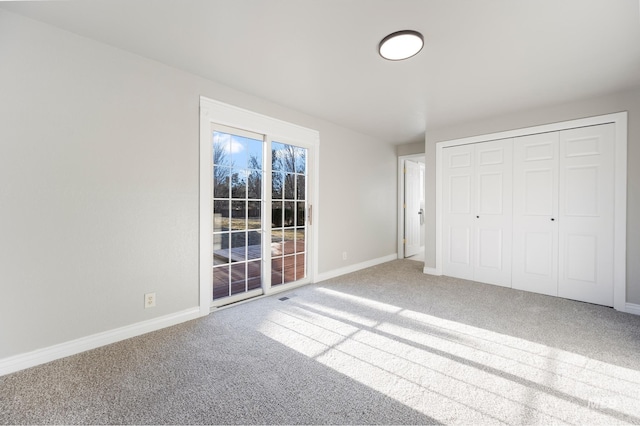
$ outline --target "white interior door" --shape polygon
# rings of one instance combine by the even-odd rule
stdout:
[[[613,124],[601,125],[568,130],[560,132],[560,193],[559,246],[560,254],[558,296],[608,306],[613,306],[614,222],[614,153],[613,145],[615,128]]]
[[[420,172],[421,168],[420,163],[409,160],[405,160],[405,182],[404,186],[405,190],[404,199],[404,242],[405,240],[404,253],[405,257],[409,257],[418,254],[421,250],[421,215],[423,214],[420,203],[421,198],[421,186],[420,182],[421,176]]]
[[[473,260],[475,253],[475,234],[473,230],[475,217],[473,213],[474,201],[474,145],[462,145],[443,149],[442,170],[442,191],[443,213],[442,217],[443,251],[443,271],[444,275],[473,280]]]
[[[515,138],[514,143],[514,180],[513,203],[513,242],[512,287],[517,289],[556,296],[558,292],[558,166],[559,150],[559,136],[558,131]]]
[[[488,142],[475,145],[475,241],[476,246],[473,279],[477,281],[511,287],[512,205],[512,171],[513,143],[512,139],[507,139]]]

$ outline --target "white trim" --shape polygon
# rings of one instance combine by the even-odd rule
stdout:
[[[264,294],[262,287],[257,289],[251,290],[241,293],[233,295],[227,297],[214,300],[211,304],[211,308],[216,308],[227,305],[234,304],[245,299],[255,298]]]
[[[311,212],[310,211],[311,222],[310,227],[315,237],[311,241],[312,255],[308,262],[308,268],[310,272],[309,278],[311,282],[315,282],[318,273],[319,238],[318,231],[319,229],[320,207],[318,202],[320,190],[319,180],[320,162],[320,146],[318,143],[311,157],[313,164],[313,175],[307,176],[309,188],[312,188],[312,194],[310,206]]]
[[[616,114],[615,129],[615,178],[614,231],[614,308],[617,310],[624,310],[626,302],[626,250],[627,198],[627,156],[628,120],[627,112]]]
[[[442,219],[442,175],[442,148],[436,144],[436,162],[435,166],[436,178],[436,196],[435,200],[436,216],[436,241],[435,262],[434,275],[442,275]]]
[[[274,139],[285,142],[305,142],[315,145],[319,145],[319,132],[315,130],[310,129],[281,120],[257,113],[215,100],[201,96],[200,99],[201,115],[209,118],[212,122],[254,132],[260,134],[268,134]]]
[[[201,313],[199,306],[160,317],[95,334],[59,344],[6,358],[0,360],[0,376],[53,361],[59,359],[137,336],[168,327],[200,317]]]
[[[436,265],[435,270],[440,274],[442,270],[442,185],[441,172],[442,150],[447,147],[490,141],[569,129],[611,123],[615,124],[615,208],[614,253],[614,309],[621,311],[626,311],[626,218],[627,174],[627,119],[628,113],[626,111],[617,113],[560,122],[501,132],[445,141],[436,143]]]
[[[201,315],[208,315],[210,311],[210,305],[212,297],[212,274],[211,263],[212,255],[207,262],[203,258],[203,254],[213,250],[213,220],[204,220],[207,216],[212,217],[213,207],[213,184],[212,180],[213,172],[212,164],[213,152],[211,143],[202,143],[209,140],[210,127],[208,113],[201,108],[200,113],[200,145],[199,153],[200,157],[199,178],[199,230],[198,234],[199,238],[199,304]]]
[[[425,153],[420,154],[415,154],[398,156],[398,167],[397,171],[398,176],[397,205],[398,213],[397,218],[397,259],[404,259],[404,245],[403,241],[404,235],[404,207],[403,209],[405,187],[404,170],[404,160],[421,159],[425,160]]]
[[[627,111],[604,115],[566,121],[505,131],[463,138],[446,141],[438,142],[436,146],[446,147],[483,142],[495,140],[511,138],[535,134],[551,132],[609,123],[618,123],[622,124],[622,119],[626,124]]]
[[[282,143],[294,144],[308,149],[308,165],[310,171],[307,175],[307,183],[310,193],[306,199],[313,210],[313,220],[307,227],[307,245],[312,249],[307,258],[308,282],[315,282],[318,266],[318,210],[319,184],[318,180],[319,164],[319,145],[320,139],[318,131],[310,129],[201,96],[200,101],[200,228],[199,236],[200,240],[199,262],[200,266],[200,310],[208,314],[211,310],[211,263],[213,244],[212,237],[213,233],[211,217],[213,209],[212,168],[211,160],[210,124],[227,126],[252,132],[265,136],[265,140],[276,140]],[[267,287],[265,294],[272,294]]]
[[[626,303],[624,312],[636,315],[640,315],[640,304]]]
[[[355,264],[348,266],[336,269],[326,272],[319,274],[314,282],[316,283],[340,276],[384,263],[394,260],[397,260],[397,254],[395,253],[386,256]]]
[[[425,274],[437,276],[441,276],[442,274],[436,268],[430,267],[426,267],[426,265],[423,269],[423,273]]]

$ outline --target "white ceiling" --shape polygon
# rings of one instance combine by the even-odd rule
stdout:
[[[240,90],[393,143],[422,141],[425,129],[521,110],[581,99],[640,86],[640,15],[639,0],[150,0],[85,0],[81,1],[1,2],[0,7],[208,78]],[[409,28],[424,33],[425,47],[419,55],[402,62],[386,62],[377,53],[378,42],[390,32]]]

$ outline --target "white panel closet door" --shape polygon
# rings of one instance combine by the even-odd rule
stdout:
[[[613,275],[614,198],[614,123],[568,130],[560,132],[560,170],[559,265],[559,296],[571,299],[609,306],[613,306]]]
[[[512,288],[556,296],[558,291],[558,182],[559,135],[558,131],[515,138],[514,145],[513,239]]]
[[[511,272],[512,258],[511,254],[512,236],[512,183],[513,139],[508,139],[488,142],[475,145],[475,215],[475,245],[474,280],[481,282],[504,286],[511,287]]]
[[[512,139],[472,145],[464,145],[443,149],[443,271],[445,275],[510,287],[511,283],[511,226],[512,174]]]
[[[473,280],[474,240],[473,226],[475,218],[472,211],[474,204],[474,145],[462,145],[444,149],[442,162],[443,214],[443,271],[444,275]]]

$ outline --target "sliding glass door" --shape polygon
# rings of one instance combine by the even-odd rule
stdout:
[[[264,138],[260,135],[225,128],[219,127],[212,130],[213,159],[213,301],[233,297],[238,300],[262,293],[262,242],[263,220],[262,215],[263,203],[263,176]]]
[[[221,306],[266,293],[273,287],[296,283],[307,278],[307,243],[309,210],[307,185],[308,179],[308,148],[272,141],[267,136],[219,125],[211,124],[213,210],[212,306]]]
[[[295,281],[304,278],[306,273],[306,255],[307,247],[306,243],[307,191],[306,183],[307,167],[307,149],[292,145],[273,142],[271,146],[272,160],[272,188],[271,195],[272,199],[271,254],[271,285],[275,286]]]

